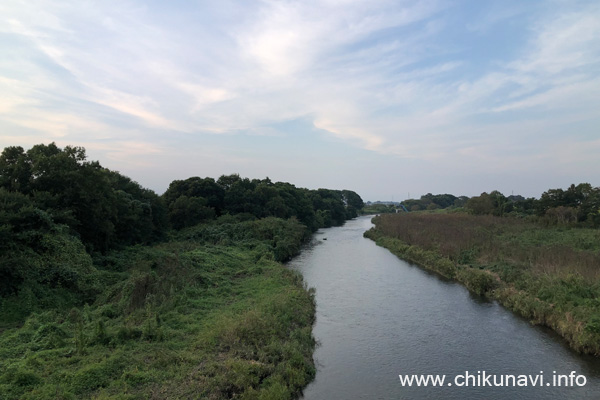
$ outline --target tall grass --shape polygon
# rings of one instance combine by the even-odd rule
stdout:
[[[472,263],[487,264],[498,262],[507,262],[530,268],[535,272],[566,276],[574,273],[594,281],[600,279],[600,231],[593,229],[544,227],[532,222],[522,219],[491,216],[476,216],[468,214],[411,214],[383,215],[377,219],[377,228],[386,236],[397,238],[410,245],[415,245],[427,250],[434,250],[454,261],[464,264]]]

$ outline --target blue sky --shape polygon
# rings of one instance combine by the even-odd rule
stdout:
[[[162,194],[172,180],[235,173],[252,178],[269,178],[311,188],[355,189],[365,200],[399,200],[431,192],[473,196],[491,190],[537,197],[545,190],[582,182],[600,186],[600,4],[596,1],[383,1],[317,0],[295,1],[3,1],[0,7],[0,147],[18,145],[28,148],[38,143],[85,146],[88,156]]]

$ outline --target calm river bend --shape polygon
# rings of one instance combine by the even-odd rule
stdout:
[[[361,234],[372,226],[368,216],[346,222],[345,226],[320,230],[314,236],[313,243],[296,258],[289,263],[290,267],[301,272],[307,285],[316,289],[317,319],[313,332],[318,342],[315,357],[317,368],[316,379],[304,390],[304,399],[531,399],[600,399],[600,360],[572,352],[558,336],[548,329],[534,326],[495,303],[470,294],[462,285],[446,280],[401,260]],[[506,375],[542,375],[543,385],[523,387],[474,387],[475,381],[471,379],[468,386],[457,387],[455,383],[464,383],[465,371],[476,377],[485,374]],[[400,383],[399,374],[446,374],[444,387],[406,387]],[[552,383],[554,373],[568,375],[573,371],[586,377],[586,386],[562,387],[545,386]]]

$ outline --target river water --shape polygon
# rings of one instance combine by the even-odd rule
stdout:
[[[304,390],[304,400],[351,399],[600,399],[600,359],[571,352],[560,337],[548,329],[534,326],[497,304],[471,294],[461,285],[444,279],[401,260],[361,234],[372,226],[368,216],[346,222],[345,226],[320,230],[315,234],[311,245],[289,263],[290,267],[301,272],[307,285],[316,289],[317,317],[313,332],[318,343],[314,356],[317,366],[316,379]],[[446,374],[443,386],[432,387],[402,386],[400,374]],[[496,375],[496,382],[500,384],[500,376],[507,375],[530,375],[528,386],[492,387],[493,379],[485,380],[487,375]],[[554,376],[569,375],[574,370],[573,387],[566,387],[564,378],[560,379],[562,387],[553,386]]]

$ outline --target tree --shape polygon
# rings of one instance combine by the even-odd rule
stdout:
[[[342,197],[343,201],[346,206],[347,214],[347,218],[354,218],[358,216],[358,212],[364,207],[364,203],[362,199],[358,194],[353,191],[349,190],[342,190]]]
[[[167,190],[163,195],[165,202],[168,207],[179,197],[183,195],[190,197],[203,197],[207,202],[206,206],[213,208],[216,214],[220,215],[224,207],[224,201],[225,189],[217,182],[212,178],[191,177],[185,180],[176,180],[172,182]]]
[[[469,199],[466,204],[466,208],[475,215],[479,215],[492,214],[494,210],[494,204],[492,199],[490,195],[484,192],[479,196],[475,196]]]
[[[537,215],[542,216],[547,215],[549,210],[561,207],[571,208],[576,210],[578,221],[591,226],[600,226],[599,216],[600,212],[600,188],[594,188],[588,183],[581,183],[577,185],[571,184],[567,190],[560,189],[551,189],[543,193],[536,205]],[[551,211],[552,215],[556,211]]]
[[[575,208],[571,207],[558,206],[560,207],[551,208],[546,211],[546,217],[556,224],[565,224],[572,223],[577,221],[577,212]]]
[[[498,216],[503,216],[505,211],[505,208],[507,201],[506,197],[500,192],[496,190],[494,190],[489,195],[493,205],[493,209],[492,214]]]
[[[31,175],[31,164],[26,156],[23,148],[19,146],[12,146],[4,149],[4,150],[0,156],[0,187],[2,187],[9,191],[27,193],[29,192],[29,182]]]
[[[183,195],[178,197],[175,201],[170,204],[169,211],[170,219],[172,224],[175,229],[180,229],[198,224],[203,221],[213,219],[215,218],[215,212],[213,208],[207,206],[207,200],[201,197],[190,197]]]

